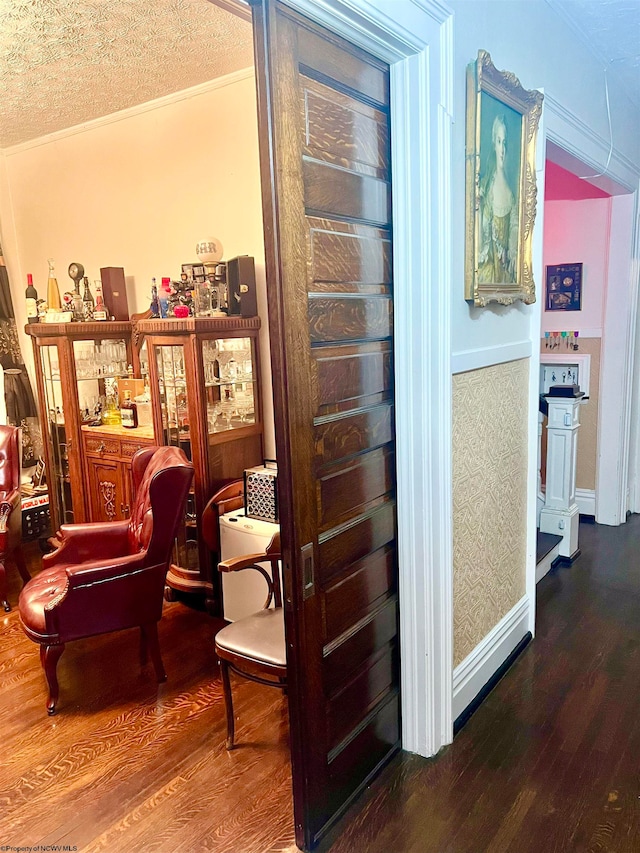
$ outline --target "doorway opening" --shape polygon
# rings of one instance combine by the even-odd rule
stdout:
[[[575,502],[580,515],[604,524],[623,524],[628,506],[627,486],[630,440],[629,371],[633,356],[633,293],[629,286],[634,195],[609,177],[603,176],[554,143],[547,143],[544,213],[544,257],[543,304],[540,342],[540,394],[546,393],[551,385],[578,385],[584,397],[578,409],[580,422],[575,469]],[[540,414],[540,467],[538,501],[538,522],[545,503],[546,466],[563,465],[563,459],[547,455],[547,420]]]

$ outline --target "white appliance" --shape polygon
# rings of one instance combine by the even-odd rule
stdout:
[[[279,525],[266,521],[247,518],[243,508],[221,516],[219,521],[220,525],[220,541],[221,561],[249,554],[264,552],[274,534],[279,531]],[[222,573],[223,609],[224,618],[229,621],[235,621],[258,611],[264,606],[268,591],[265,579],[256,570],[245,570],[237,573]],[[270,568],[267,562],[265,568]]]

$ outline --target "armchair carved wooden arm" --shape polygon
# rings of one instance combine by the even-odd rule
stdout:
[[[22,626],[28,637],[40,645],[40,657],[49,688],[47,712],[54,714],[59,691],[55,667],[68,641],[134,627],[141,628],[141,657],[143,664],[149,650],[158,682],[166,680],[158,642],[157,624],[161,617],[165,577],[179,523],[183,517],[186,500],[193,476],[193,467],[181,450],[173,447],[150,447],[137,452],[132,461],[135,500],[131,518],[124,521],[63,525],[58,533],[60,545],[53,553],[43,558],[43,571],[25,586],[20,596],[19,607]]]

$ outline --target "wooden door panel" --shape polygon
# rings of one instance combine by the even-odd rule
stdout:
[[[304,136],[303,143],[303,153],[311,158],[323,160],[377,178],[384,178],[388,174],[389,160],[389,134],[385,114],[310,78],[302,78],[301,85]]]
[[[385,647],[370,662],[368,667],[363,671],[358,672],[355,678],[328,701],[328,743],[332,752],[352,733],[354,720],[358,725],[395,689],[398,677],[398,658],[396,648]]]
[[[359,727],[357,734],[330,754],[328,765],[328,780],[331,784],[325,807],[329,814],[335,813],[353,792],[350,780],[354,775],[362,779],[367,779],[378,769],[395,747],[400,737],[399,708],[399,697],[397,693],[391,695],[383,705],[370,714],[366,725]]]
[[[370,657],[388,644],[394,642],[397,635],[397,600],[393,597],[386,601],[333,641],[324,647],[323,670],[325,689],[328,696],[333,695],[365,665]]]
[[[391,243],[387,229],[362,224],[334,221],[324,218],[309,217],[310,263],[310,273],[311,289],[316,292],[342,290],[346,292],[377,293],[390,293],[391,275]],[[334,283],[341,286],[330,287]]]
[[[289,658],[293,781],[298,844],[310,847],[320,838],[346,802],[400,745],[394,414],[393,403],[393,309],[389,94],[389,67],[316,27],[275,1],[261,0],[262,6],[255,20],[259,76],[265,228],[273,363],[283,557],[287,590],[286,624]]]
[[[324,600],[323,604],[324,634],[326,641],[330,642],[346,631],[355,619],[360,619],[381,603],[381,599],[397,592],[397,581],[395,571],[395,554],[392,548],[385,546],[352,565],[329,582],[323,589]]]
[[[354,516],[361,514],[363,508],[380,498],[384,498],[394,488],[395,478],[395,456],[393,444],[351,458],[322,471],[318,477],[319,492],[318,497],[319,510],[318,521],[320,530],[328,529],[344,522]]]
[[[380,295],[363,298],[353,295],[328,297],[314,294],[309,300],[309,324],[312,343],[375,339],[390,337],[392,326],[392,303],[390,297]]]
[[[316,570],[316,579],[323,584],[340,572],[387,544],[394,542],[396,533],[395,504],[388,502],[338,528],[319,536],[318,563]]]
[[[316,421],[314,432],[315,440],[315,461],[318,466],[380,446],[394,439],[394,410],[392,405],[384,404],[335,417],[328,420]]]
[[[342,404],[342,411],[347,403],[350,408],[361,407],[375,402],[370,398],[374,395],[382,395],[390,400],[392,389],[392,344],[388,341],[341,347],[323,347],[313,351],[317,372],[317,416],[324,414],[322,408]]]
[[[125,517],[124,508],[127,502],[127,492],[124,467],[121,462],[87,457],[88,488],[91,506],[91,521],[110,521],[121,520]]]
[[[328,40],[320,32],[313,29],[301,27],[296,32],[297,47],[301,72],[307,75],[327,78],[327,82],[332,82],[358,93],[361,99],[367,102],[372,102],[377,106],[389,104],[388,69],[371,63],[354,52],[345,51],[337,41]]]
[[[347,218],[364,220],[371,223],[386,223],[390,220],[391,205],[390,188],[388,184],[381,180],[318,161],[305,160],[303,164],[303,175],[306,204],[310,212],[317,215],[325,213]]]

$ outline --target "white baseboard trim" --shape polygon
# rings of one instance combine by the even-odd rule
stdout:
[[[560,542],[536,565],[536,584],[548,573],[554,561],[559,556]]]
[[[453,671],[453,719],[456,720],[475,698],[527,633],[528,629],[529,605],[529,597],[525,595],[466,658]]]
[[[578,506],[580,514],[595,516],[596,514],[596,505],[595,490],[576,488],[576,502]]]

